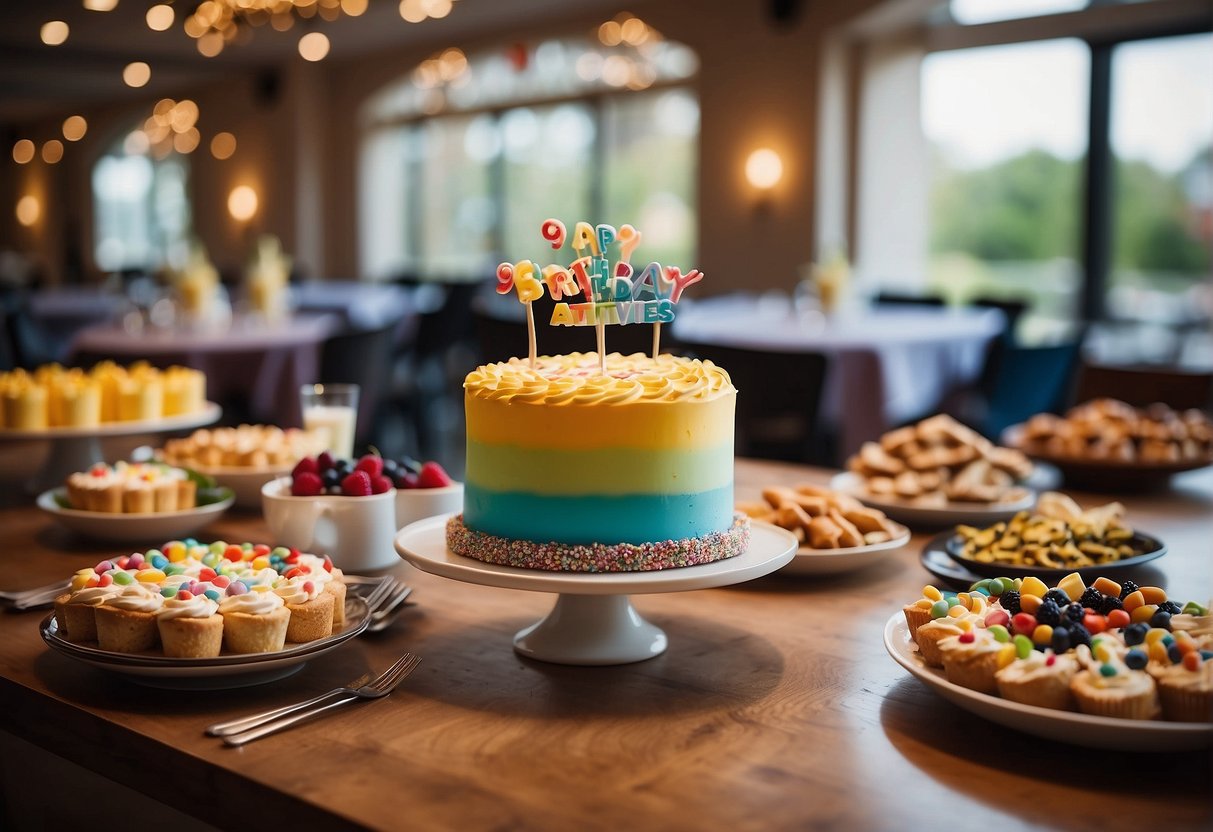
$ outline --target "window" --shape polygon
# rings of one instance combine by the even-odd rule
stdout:
[[[1086,45],[1075,38],[931,53],[922,62],[922,120],[932,159],[929,205],[929,251],[928,280],[931,290],[961,303],[977,297],[1030,297],[1034,314],[1024,323],[1028,338],[1072,319],[1077,312],[1081,282],[1081,196],[1088,127],[1087,120],[1090,56]]]
[[[948,5],[949,14],[954,21],[963,25],[972,25],[1080,10],[1087,6],[1090,0],[952,0]]]
[[[190,213],[187,192],[188,167],[184,156],[171,152],[149,155],[145,134],[137,130],[115,144],[97,161],[92,173],[95,227],[95,260],[99,269],[110,272],[134,269],[152,271],[171,263],[183,262],[190,234]]]
[[[1111,146],[1115,162],[1113,186],[1112,264],[1106,311],[1115,319],[1161,323],[1188,322],[1210,275],[1210,254],[1213,236],[1213,35],[1202,34],[1137,41],[1116,46],[1111,57]]]
[[[694,181],[697,163],[698,103],[686,83],[698,66],[692,50],[668,41],[637,18],[623,15],[600,26],[597,39],[550,40],[535,46],[516,46],[470,58],[451,48],[422,63],[409,77],[388,87],[369,101],[363,115],[367,130],[361,154],[360,221],[361,272],[372,279],[409,274],[423,278],[474,279],[489,276],[498,260],[544,257],[537,229],[545,218],[635,225],[645,234],[638,258],[680,264],[692,262],[695,248]]]

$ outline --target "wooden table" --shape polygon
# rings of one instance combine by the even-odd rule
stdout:
[[[1211,819],[1209,753],[1158,755],[1095,752],[1016,734],[953,707],[916,682],[887,656],[880,640],[885,621],[931,580],[917,562],[921,533],[889,567],[826,581],[774,576],[731,588],[634,598],[638,610],[669,633],[670,651],[646,663],[604,668],[563,667],[522,660],[510,650],[511,635],[547,611],[551,597],[462,584],[423,574],[402,563],[395,571],[416,585],[416,605],[391,629],[318,658],[291,680],[249,689],[203,693],[162,692],[144,688],[47,651],[36,632],[43,613],[0,614],[0,723],[18,746],[26,741],[206,822],[225,827],[436,829],[905,829],[958,828],[1207,829]],[[1213,470],[1178,479],[1172,493],[1126,499],[1134,521],[1168,541],[1172,551],[1144,576],[1201,599],[1209,595]],[[233,750],[202,734],[204,724],[299,699],[385,666],[406,649],[425,657],[421,667],[391,698],[348,708],[321,721]],[[46,582],[116,551],[72,542],[32,509],[0,510],[0,589],[19,589]],[[737,496],[753,498],[764,484],[826,480],[825,470],[739,461]],[[260,517],[226,517],[208,536],[233,540],[265,538]],[[104,805],[109,790],[93,789],[56,802],[47,818]],[[4,774],[10,795],[48,780],[45,772],[23,770],[9,755]],[[114,809],[125,819],[150,817],[127,801]]]

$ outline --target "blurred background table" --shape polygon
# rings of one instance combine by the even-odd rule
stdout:
[[[694,352],[694,344],[715,345],[776,353],[824,354],[829,363],[821,407],[822,419],[837,426],[840,456],[854,453],[864,441],[875,439],[889,428],[933,413],[952,390],[974,383],[982,371],[990,344],[1003,331],[1005,323],[1002,313],[994,309],[919,306],[861,308],[827,317],[817,312],[799,312],[787,298],[729,295],[680,305],[672,330],[675,338]]]

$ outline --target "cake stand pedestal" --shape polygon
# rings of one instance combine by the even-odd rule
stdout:
[[[198,412],[153,420],[104,423],[93,427],[59,427],[35,430],[0,429],[0,441],[22,441],[41,440],[50,442],[50,451],[42,467],[26,486],[30,493],[39,493],[61,485],[70,474],[86,470],[95,463],[103,460],[100,441],[106,438],[161,433],[190,429],[210,424],[218,420],[222,412],[218,404],[208,402],[204,408]]]
[[[521,655],[546,662],[575,665],[613,665],[642,661],[660,655],[668,646],[667,636],[660,628],[642,618],[630,603],[630,594],[662,593],[719,587],[751,580],[779,569],[794,557],[798,542],[790,532],[766,523],[752,523],[750,544],[746,551],[732,558],[703,565],[644,572],[577,573],[545,571],[495,565],[456,555],[446,547],[445,528],[449,515],[440,515],[413,523],[398,532],[395,542],[397,551],[406,561],[426,572],[470,583],[512,589],[558,593],[556,604],[545,618],[515,634],[514,649]]]

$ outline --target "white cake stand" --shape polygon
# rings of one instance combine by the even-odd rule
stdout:
[[[87,470],[92,464],[104,460],[99,440],[106,438],[169,432],[199,427],[213,423],[220,418],[223,409],[217,404],[208,401],[201,411],[153,420],[110,422],[90,427],[59,427],[32,430],[0,429],[0,441],[20,441],[45,440],[50,442],[50,452],[40,471],[27,486],[34,493],[39,493],[62,484],[71,473]]]
[[[753,522],[748,550],[735,557],[703,565],[644,572],[584,573],[543,571],[495,565],[453,554],[446,546],[445,529],[449,515],[440,515],[416,522],[400,530],[395,539],[396,550],[405,560],[426,572],[475,584],[521,590],[559,593],[554,609],[542,620],[518,632],[514,638],[514,650],[528,658],[569,665],[609,665],[631,663],[656,657],[666,650],[669,641],[662,630],[641,617],[630,603],[629,594],[674,592],[730,585],[766,575],[788,563],[796,553],[797,540],[790,532],[767,523]]]

